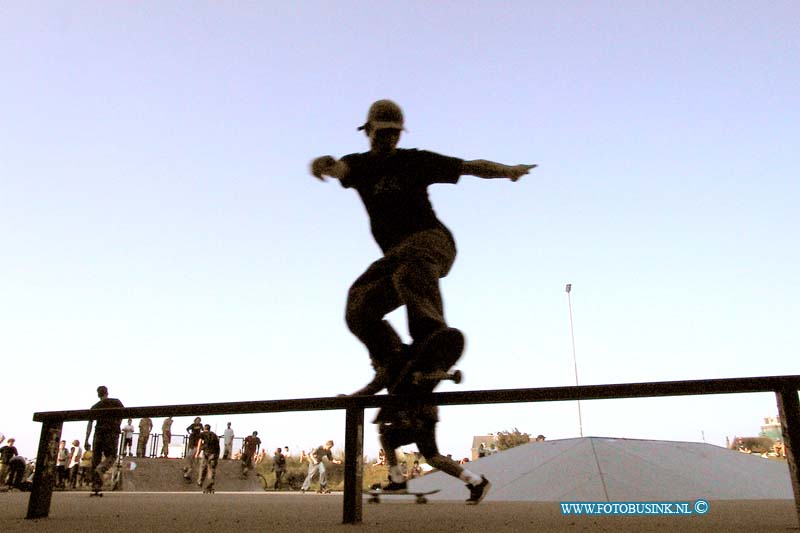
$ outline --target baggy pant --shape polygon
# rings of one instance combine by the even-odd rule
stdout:
[[[113,464],[117,457],[118,452],[119,436],[116,434],[98,436],[96,432],[93,445],[92,466],[92,482],[93,488],[98,490],[102,488],[104,475]]]
[[[171,439],[171,432],[164,432],[162,436],[162,449],[161,453],[164,457],[168,457],[169,451],[169,447]]]
[[[320,489],[324,490],[327,485],[326,467],[322,461],[316,464],[309,462],[309,468],[307,476],[304,481],[301,490],[305,491],[309,490],[313,477],[318,470],[319,474],[319,479]]]
[[[230,459],[232,455],[232,450],[233,442],[232,440],[229,442],[225,441],[224,446],[223,460],[224,459]]]
[[[439,279],[448,275],[456,256],[456,248],[447,232],[439,228],[414,233],[386,253],[384,257],[374,262],[353,284],[349,290],[346,311],[346,321],[350,330],[367,348],[373,361],[382,364],[394,354],[401,352],[402,344],[400,337],[384,317],[402,305],[406,306],[410,334],[415,343],[423,341],[432,333],[446,326],[439,284]]]
[[[137,457],[145,457],[147,452],[146,449],[150,434],[148,433],[140,433],[138,438],[137,445],[137,454],[136,452]]]
[[[202,485],[209,486],[215,484],[215,478],[218,461],[218,454],[207,454],[203,452],[200,459],[198,471],[198,485]]]

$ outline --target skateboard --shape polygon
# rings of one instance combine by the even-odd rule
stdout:
[[[432,392],[441,381],[449,380],[458,384],[464,379],[461,370],[450,371],[451,367],[459,360],[464,350],[465,340],[463,334],[455,328],[447,328],[432,335],[400,372],[395,380],[386,389],[391,394],[422,394]]]
[[[439,489],[428,491],[411,491],[407,490],[403,491],[385,491],[377,489],[379,490],[368,490],[363,493],[370,495],[367,503],[380,503],[380,497],[385,496],[394,496],[399,495],[404,496],[411,495],[415,496],[415,504],[424,504],[428,502],[427,496],[440,492],[441,489]]]
[[[214,494],[215,492],[214,483],[208,483],[203,489],[203,494]]]

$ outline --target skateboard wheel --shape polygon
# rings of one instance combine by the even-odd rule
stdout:
[[[456,384],[460,384],[463,378],[463,373],[459,370],[457,370],[452,373],[453,378],[452,378],[454,383]]]

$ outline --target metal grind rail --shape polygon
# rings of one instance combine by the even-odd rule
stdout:
[[[800,375],[732,378],[720,379],[535,388],[484,390],[434,393],[421,397],[391,395],[337,397],[137,407],[107,409],[40,412],[34,414],[33,420],[42,424],[32,489],[26,517],[30,520],[49,516],[57,451],[64,422],[96,420],[102,418],[115,418],[119,419],[148,417],[225,415],[301,411],[346,410],[344,480],[343,523],[354,524],[362,522],[362,502],[364,410],[369,408],[394,407],[422,401],[438,405],[465,405],[662,397],[771,392],[775,393],[797,513],[800,521],[800,480],[795,452],[800,449]]]

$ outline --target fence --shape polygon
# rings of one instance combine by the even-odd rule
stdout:
[[[35,474],[26,517],[30,519],[48,517],[50,506],[56,453],[64,422],[104,418],[131,418],[173,416],[223,415],[299,411],[346,410],[343,523],[353,524],[362,522],[363,433],[365,409],[403,405],[421,399],[396,395],[362,396],[160,406],[88,410],[42,412],[34,413],[34,421],[42,423]],[[425,396],[422,400],[438,405],[463,405],[634,398],[742,393],[775,392],[797,513],[800,520],[800,481],[794,450],[800,450],[800,375],[735,378],[722,379],[538,388],[512,389],[435,393]]]

